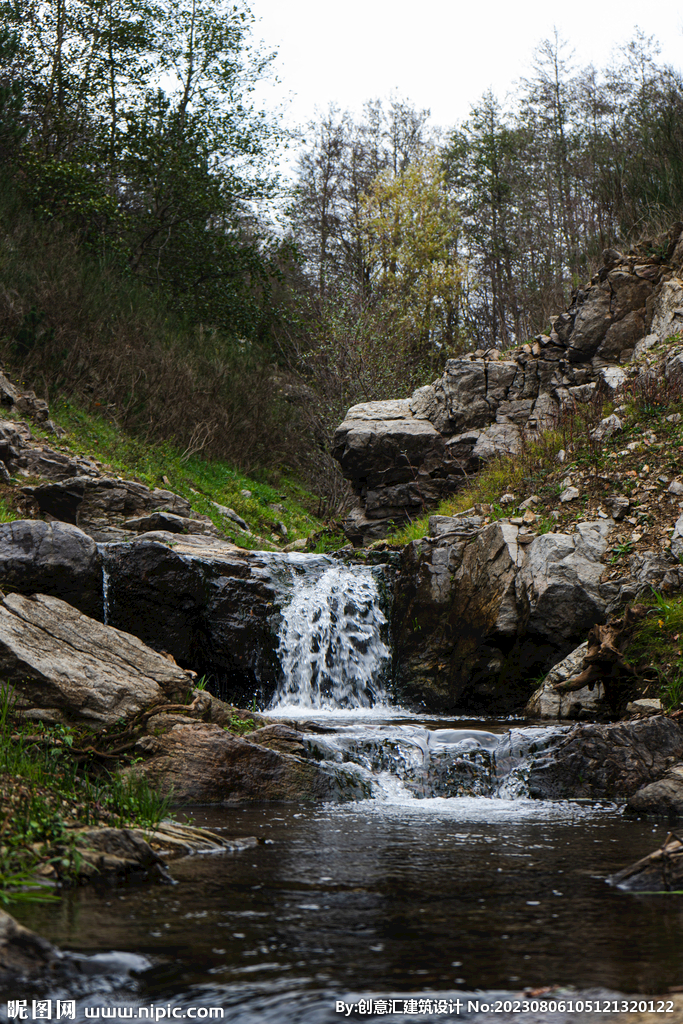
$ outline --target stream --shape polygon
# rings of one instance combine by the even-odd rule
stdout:
[[[559,985],[564,1000],[617,999],[616,993],[659,994],[683,983],[683,905],[676,896],[635,896],[609,887],[607,876],[653,850],[666,836],[667,826],[625,819],[616,804],[530,800],[524,788],[529,759],[558,740],[566,725],[530,726],[520,721],[450,719],[410,713],[392,705],[385,693],[389,655],[378,587],[381,569],[341,567],[331,559],[298,555],[283,566],[298,583],[282,618],[279,649],[284,678],[268,714],[300,723],[310,757],[352,772],[365,788],[367,799],[341,804],[279,804],[193,808],[187,818],[229,836],[257,836],[259,845],[239,852],[188,857],[170,864],[176,886],[75,889],[54,905],[16,906],[15,916],[58,946],[84,955],[84,964],[113,963],[110,975],[79,998],[77,1019],[112,1016],[122,1008],[158,1007],[168,1016],[210,1017],[217,1007],[234,1024],[324,1024],[345,1019],[347,1003],[351,1019],[422,1020],[587,1021],[603,1017],[527,1006],[528,1013],[513,1013],[514,1001],[552,997],[529,994]]]

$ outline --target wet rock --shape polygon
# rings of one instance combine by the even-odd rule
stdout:
[[[659,892],[680,891],[683,887],[683,843],[677,836],[669,835],[663,845],[656,851],[612,876],[608,880],[611,884],[623,890],[637,892]]]
[[[39,592],[57,595],[89,616],[102,618],[102,565],[96,544],[89,536],[74,526],[57,522],[50,523],[37,520],[20,520],[0,525],[0,588],[28,594]]]
[[[184,699],[191,687],[191,678],[173,663],[148,648],[135,637],[103,625],[57,598],[34,594],[31,598],[11,593],[0,602],[0,676],[13,687],[19,709],[55,709],[67,718],[99,728],[114,724],[121,718],[128,719],[153,703]]]
[[[129,543],[108,544],[104,556],[109,579],[110,622],[120,628],[134,634],[152,647],[171,653],[179,663],[211,676],[219,685],[220,693],[237,702],[249,703],[256,692],[272,693],[279,678],[278,644],[279,608],[284,596],[289,594],[285,559],[275,564],[267,553],[247,551],[209,537],[182,536],[162,532],[143,535]]]
[[[683,756],[683,732],[675,722],[663,716],[606,725],[593,724],[577,725],[554,750],[539,756],[531,765],[528,781],[531,796],[543,799],[555,799],[579,797],[625,799],[635,794],[638,789],[662,776],[669,767]]]
[[[676,764],[667,770],[661,778],[640,789],[629,798],[626,807],[626,812],[637,816],[666,818],[672,821],[679,820],[683,817],[683,764]]]
[[[588,649],[588,642],[584,642],[556,665],[551,670],[529,700],[524,713],[530,718],[553,719],[581,719],[592,718],[609,710],[605,701],[605,692],[601,683],[594,684],[592,688],[587,686],[572,692],[561,692],[554,687],[579,674],[583,665],[583,661]]]
[[[62,954],[46,940],[21,925],[6,912],[0,910],[0,983],[4,986],[29,983],[41,987],[48,980],[54,983],[60,976],[69,975],[68,965],[62,960]]]
[[[158,738],[156,748],[150,759],[127,770],[146,779],[152,786],[172,795],[176,804],[208,804],[271,800],[281,801],[314,800],[344,801],[363,798],[369,795],[369,789],[352,773],[340,767],[324,767],[305,759],[240,738],[213,724],[195,723],[175,726],[170,732]]]
[[[173,882],[171,877],[161,857],[152,848],[138,830],[100,827],[80,831],[75,838],[78,854],[78,876],[81,881],[116,882],[138,880],[148,880],[162,882]]]

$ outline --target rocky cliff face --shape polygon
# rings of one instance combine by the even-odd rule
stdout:
[[[666,259],[606,250],[603,267],[586,288],[577,290],[569,310],[555,318],[551,331],[509,353],[479,351],[448,361],[442,378],[415,391],[411,398],[362,404],[352,407],[334,435],[333,453],[356,492],[356,503],[344,525],[348,535],[357,545],[385,536],[390,524],[416,516],[461,485],[466,475],[496,454],[514,454],[526,438],[558,423],[563,414],[592,399],[597,387],[609,392],[625,381],[627,368],[635,352],[683,328],[683,280],[677,276],[683,263],[683,234],[672,240]]]

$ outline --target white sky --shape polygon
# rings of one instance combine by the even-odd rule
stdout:
[[[257,19],[253,36],[279,52],[275,67],[281,82],[262,92],[268,107],[284,103],[288,125],[305,123],[334,101],[343,109],[359,110],[366,99],[388,97],[393,90],[417,106],[431,109],[433,122],[446,128],[467,117],[470,105],[489,87],[502,98],[515,81],[529,73],[533,51],[542,39],[552,37],[554,26],[572,45],[577,63],[605,66],[614,47],[628,43],[636,27],[657,38],[662,48],[660,61],[683,67],[683,3],[676,0],[521,0],[315,0],[250,0],[251,11]]]

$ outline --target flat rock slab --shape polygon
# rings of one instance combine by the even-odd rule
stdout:
[[[153,754],[148,760],[127,770],[147,779],[152,787],[172,796],[175,804],[218,804],[231,802],[322,800],[344,801],[363,798],[370,795],[365,786],[352,774],[341,768],[333,770],[304,759],[250,742],[231,733],[214,724],[178,724],[164,735],[156,738],[155,747],[151,749],[148,736],[144,738],[144,752]]]
[[[11,593],[0,602],[0,676],[14,687],[20,707],[57,709],[68,717],[98,727],[111,725],[121,718],[127,719],[155,702],[183,700],[191,688],[191,677],[166,658],[153,651],[135,637],[89,618],[59,599],[40,594],[29,597]]]
[[[663,716],[608,725],[588,724],[576,726],[556,748],[540,756],[532,765],[528,780],[530,795],[540,799],[583,798],[628,798],[643,786],[658,779],[672,764],[683,757],[683,732],[676,722]]]

